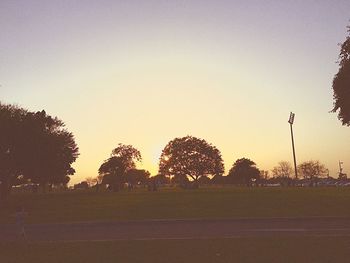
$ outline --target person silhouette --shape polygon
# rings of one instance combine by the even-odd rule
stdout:
[[[15,218],[17,231],[18,238],[23,240],[26,241],[27,239],[26,233],[25,230],[25,221],[24,219],[27,214],[24,210],[24,208],[22,207],[18,207],[15,214]]]

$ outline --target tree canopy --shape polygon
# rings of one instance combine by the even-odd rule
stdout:
[[[73,134],[64,129],[64,123],[57,118],[54,118],[46,114],[44,110],[40,112],[32,113],[27,114],[24,122],[26,133],[24,137],[24,141],[31,141],[24,150],[22,158],[24,161],[24,175],[33,182],[43,185],[50,183],[62,183],[65,179],[66,175],[71,175],[75,173],[75,171],[71,166],[78,156],[78,150]]]
[[[273,176],[277,178],[290,178],[293,172],[293,169],[290,163],[286,161],[282,161],[278,163],[278,165],[273,168],[272,171]]]
[[[284,186],[288,186],[292,184],[293,182],[292,176],[293,172],[293,169],[290,163],[286,161],[280,161],[277,166],[275,166],[272,170],[273,178],[282,185]]]
[[[116,148],[112,150],[112,152],[111,156],[114,157],[120,158],[123,163],[125,170],[134,169],[136,166],[136,162],[138,161],[142,161],[142,159],[140,151],[135,148],[131,145],[126,145],[119,143],[117,147]]]
[[[66,130],[64,122],[57,118],[47,115],[45,111],[31,112],[17,106],[0,103],[0,176],[1,196],[4,198],[8,193],[12,185],[20,178],[24,181],[40,184],[44,187],[47,184],[67,184],[69,180],[68,175],[73,175],[75,172],[71,166],[79,155],[78,148],[75,142],[73,134]]]
[[[126,181],[128,184],[133,186],[139,184],[146,184],[150,176],[150,172],[146,170],[142,169],[131,169],[126,172]]]
[[[299,166],[298,164],[298,169],[301,175],[306,179],[314,180],[314,179],[322,177],[326,177],[328,175],[328,171],[326,167],[318,161],[309,160],[311,161],[302,162]]]
[[[333,94],[334,106],[332,112],[338,112],[338,118],[342,123],[344,125],[350,126],[350,27],[348,27],[348,32],[349,34],[346,39],[341,45],[338,64],[339,64],[339,68],[338,73],[334,76],[333,83]]]
[[[260,176],[260,172],[256,165],[252,160],[246,158],[242,158],[237,160],[236,160],[229,172],[227,176],[227,180],[232,183],[249,185],[251,184],[253,180],[258,180]]]
[[[190,178],[197,182],[199,178],[203,176],[209,176],[222,175],[224,171],[224,166],[220,151],[216,147],[202,139],[190,136],[179,138],[175,138],[166,145],[161,154],[159,166],[159,174],[171,177],[181,178],[182,175]]]
[[[126,181],[126,175],[129,170],[135,169],[137,161],[141,161],[142,159],[140,151],[135,148],[131,145],[118,144],[118,146],[114,149],[112,151],[111,157],[103,162],[98,171],[99,175],[103,176],[102,183],[110,185],[114,191],[118,191],[122,183]]]

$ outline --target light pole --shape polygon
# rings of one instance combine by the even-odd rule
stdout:
[[[339,161],[339,174],[342,174],[343,169],[342,166],[343,162]]]
[[[292,112],[291,111],[290,116],[288,122],[290,124],[291,134],[292,146],[293,154],[294,164],[295,174],[295,178],[298,179],[298,177],[296,161],[295,148],[294,143],[293,130],[292,126],[293,126],[295,114]]]
[[[341,179],[346,179],[347,177],[347,176],[344,172],[343,174],[343,170],[342,166],[343,162],[339,161],[339,174],[338,178]]]

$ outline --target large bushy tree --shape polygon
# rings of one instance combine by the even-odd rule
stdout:
[[[216,147],[202,139],[190,136],[179,138],[175,138],[166,145],[161,154],[159,166],[159,174],[161,174],[170,177],[181,178],[182,175],[190,178],[196,182],[203,176],[219,176],[223,174],[224,170],[224,166],[220,151]]]
[[[138,184],[143,184],[143,185],[147,184],[148,180],[150,176],[150,172],[146,170],[142,169],[131,169],[126,172],[126,177],[125,179],[128,184],[132,186],[134,186]]]
[[[288,185],[292,184],[292,179],[291,177],[293,173],[293,169],[290,163],[286,161],[280,161],[277,166],[275,166],[272,170],[273,177],[283,185]]]
[[[272,170],[273,177],[278,178],[289,178],[291,177],[293,173],[293,169],[290,163],[286,161],[280,161],[277,166],[275,166]]]
[[[75,142],[73,134],[67,131],[63,122],[57,118],[47,115],[45,111],[37,112],[31,112],[19,107],[0,103],[0,197],[5,198],[12,186],[19,179],[40,184],[44,187],[47,184],[64,184],[68,183],[69,179],[68,175],[72,175],[75,171],[71,166],[79,155],[78,148]]]
[[[4,104],[0,102],[0,199],[4,199],[8,194],[12,186],[19,178],[23,172],[23,167],[19,165],[20,163],[20,157],[21,153],[24,149],[24,145],[21,145],[22,138],[23,132],[22,125],[24,116],[27,112],[23,109],[13,105]]]
[[[104,161],[104,162],[100,167],[98,171],[99,175],[103,176],[102,184],[108,184],[114,191],[118,191],[122,183],[126,181],[126,174],[128,171],[136,168],[136,162],[142,160],[140,151],[135,148],[131,145],[118,144],[118,146],[113,150],[110,158]]]
[[[246,158],[243,158],[236,160],[229,172],[227,176],[227,181],[231,183],[246,185],[251,185],[253,181],[254,181],[258,180],[260,176],[260,172],[256,165],[252,160]]]
[[[328,170],[323,164],[318,161],[309,160],[298,165],[298,169],[299,173],[304,177],[302,178],[309,180],[311,185],[313,185],[318,178],[320,178],[328,176]]]
[[[348,27],[348,31],[349,35],[347,36],[345,41],[341,45],[339,60],[339,68],[338,73],[334,76],[333,83],[333,92],[334,106],[332,112],[338,112],[338,118],[342,123],[344,125],[350,126],[350,27]]]
[[[23,153],[23,174],[34,183],[39,183],[45,190],[45,185],[50,184],[60,184],[65,182],[67,175],[72,175],[76,172],[71,166],[78,156],[78,148],[75,142],[73,134],[67,131],[64,127],[64,123],[59,119],[48,116],[45,111],[27,114],[24,120],[25,131],[27,131],[23,139],[27,144]]]

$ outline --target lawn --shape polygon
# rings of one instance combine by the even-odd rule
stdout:
[[[310,263],[314,262],[321,263],[327,263],[348,262],[350,257],[350,237],[267,237],[261,238],[214,239],[204,240],[169,240],[135,241],[88,242],[66,243],[33,243],[26,246],[12,243],[0,243],[0,262],[13,263],[44,263],[48,262],[52,263],[101,262],[106,263],[110,262],[159,263],[199,262],[204,263],[220,262],[263,263]]]
[[[350,217],[350,188],[267,188],[250,188],[227,187],[223,188],[202,188],[197,190],[163,189],[157,192],[149,192],[143,189],[136,190],[132,192],[120,192],[116,193],[106,192],[101,193],[89,192],[74,192],[39,194],[12,194],[7,203],[0,208],[0,223],[8,223],[13,222],[13,214],[18,206],[23,206],[28,213],[27,219],[28,223],[70,222],[87,221],[163,219],[192,218],[226,218],[249,217],[297,217],[320,216]]]

